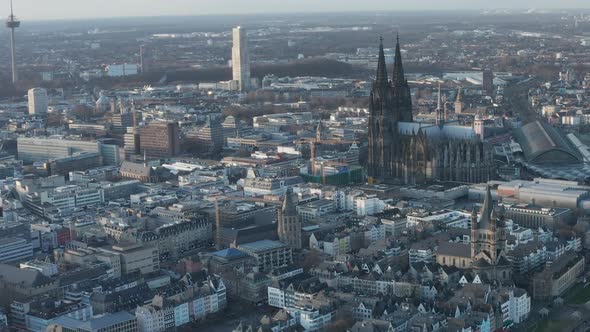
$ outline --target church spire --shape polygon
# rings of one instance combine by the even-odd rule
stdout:
[[[383,86],[387,85],[388,81],[388,76],[386,66],[384,51],[383,43],[383,39],[381,36],[380,38],[379,52],[378,61],[376,79],[376,86]]]
[[[444,111],[442,107],[441,89],[441,85],[439,82],[438,87],[438,98],[436,112],[436,125],[440,126],[444,125]]]
[[[317,127],[316,128],[316,141],[321,142],[323,139],[323,128],[322,121],[320,120]]]
[[[396,45],[394,63],[393,73],[392,80],[394,85],[397,85],[402,84],[405,82],[405,78],[404,73],[402,62],[401,52],[399,40],[399,33],[396,37]]]
[[[493,199],[491,194],[491,190],[489,185],[486,186],[486,191],[483,204],[480,211],[480,227],[478,228],[487,228],[492,222],[491,218],[493,217],[492,215],[493,209],[494,211]]]

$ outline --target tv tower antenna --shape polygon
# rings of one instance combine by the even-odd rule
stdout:
[[[12,83],[14,84],[18,81],[18,77],[16,61],[16,50],[15,33],[15,29],[19,27],[21,22],[14,17],[13,8],[13,0],[10,0],[10,10],[11,8],[10,15],[6,22],[6,27],[10,29],[11,51],[12,78]]]

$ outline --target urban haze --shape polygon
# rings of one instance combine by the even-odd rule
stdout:
[[[5,20],[0,35],[0,331],[65,332],[153,332],[176,331],[251,332],[339,331],[362,332],[585,332],[590,330],[590,215],[590,4],[586,1],[477,1],[196,0],[52,0],[1,0],[0,14]]]

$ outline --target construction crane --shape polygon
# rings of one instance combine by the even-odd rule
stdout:
[[[350,140],[328,139],[320,139],[316,138],[304,139],[297,140],[295,143],[299,145],[306,144],[310,145],[310,154],[311,174],[315,175],[316,173],[315,165],[316,153],[316,147],[319,145],[343,145],[347,144],[349,145],[357,142],[354,140]]]
[[[281,200],[273,200],[265,198],[257,197],[235,196],[220,195],[212,197],[214,201],[215,207],[216,231],[215,244],[217,249],[219,250],[223,249],[221,244],[222,240],[221,228],[222,230],[221,219],[221,215],[219,205],[219,201],[236,201],[245,202],[262,203],[266,204],[279,206],[282,204]]]

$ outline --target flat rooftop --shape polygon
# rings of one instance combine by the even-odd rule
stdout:
[[[287,245],[279,241],[267,240],[262,240],[254,242],[239,245],[239,248],[248,251],[256,252],[261,251],[263,251],[275,249],[286,247]]]

